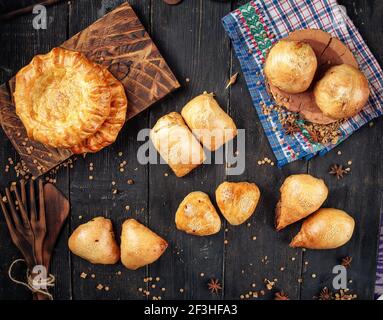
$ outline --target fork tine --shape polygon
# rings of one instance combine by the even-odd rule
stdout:
[[[37,211],[36,206],[35,193],[34,182],[32,179],[29,184],[30,188],[30,210],[31,222],[36,222],[37,220]]]
[[[28,212],[27,196],[26,193],[26,183],[24,179],[21,179],[20,183],[21,189],[21,198],[24,205],[26,211]]]
[[[16,211],[14,202],[10,192],[9,188],[7,188],[5,189],[11,213],[13,220],[15,226],[18,231],[21,231],[22,228],[20,220]]]
[[[13,187],[13,192],[15,193],[16,199],[18,202],[21,217],[24,227],[28,228],[32,228],[31,227],[26,210],[24,203],[21,197],[17,188],[16,186],[14,189]]]
[[[40,179],[38,183],[39,183],[39,220],[42,224],[46,225],[45,208],[45,201],[44,192],[43,181]]]
[[[15,228],[10,215],[9,214],[7,209],[5,205],[3,200],[2,199],[3,197],[0,192],[0,197],[1,197],[0,201],[0,205],[4,216],[5,218],[6,223],[11,233],[15,231]]]

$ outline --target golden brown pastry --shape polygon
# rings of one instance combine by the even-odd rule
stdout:
[[[322,112],[327,116],[337,119],[349,118],[355,115],[366,105],[370,92],[367,79],[364,74],[355,67],[345,64],[331,67],[317,83],[314,90],[315,101]]]
[[[128,219],[122,224],[121,241],[121,261],[125,267],[131,270],[135,270],[139,268],[152,263],[159,259],[166,249],[168,245],[167,242],[151,230],[134,219]]]
[[[254,212],[257,206],[260,196],[260,191],[256,184],[245,182],[224,182],[219,185],[215,192],[217,204],[224,217],[232,225],[239,225],[245,222]]]
[[[278,231],[291,224],[299,220],[304,218],[319,209],[328,196],[328,189],[323,180],[314,177],[308,174],[298,174],[296,175],[292,175],[286,178],[280,189],[281,196],[276,208],[276,228]]]
[[[212,151],[216,150],[224,144],[234,138],[237,134],[237,129],[235,124],[231,117],[219,106],[213,95],[213,94],[204,93],[196,97],[186,104],[182,110],[181,113],[186,123],[200,142],[208,149]]]
[[[310,249],[333,249],[341,246],[348,242],[351,239],[355,225],[355,222],[353,218],[345,212],[341,210],[330,208],[322,208],[313,214],[304,221],[299,232],[290,243],[290,247],[302,247]]]
[[[205,155],[202,147],[186,125],[180,114],[176,112],[172,112],[160,118],[150,132],[150,137],[155,147],[162,157],[168,164],[175,173],[177,177],[182,177],[201,164],[202,164],[205,159]]]
[[[125,122],[128,102],[126,96],[124,87],[109,71],[105,69],[104,72],[107,83],[111,90],[111,105],[110,114],[98,130],[98,131],[88,138],[81,142],[82,143],[71,148],[71,150],[74,154],[93,152],[91,153],[97,152],[114,142]]]
[[[69,238],[68,243],[69,248],[72,253],[94,264],[113,264],[117,263],[120,257],[120,250],[115,240],[112,223],[110,220],[102,217],[97,217],[77,227]]]
[[[107,83],[102,67],[91,62],[81,53],[58,48],[54,48],[50,53],[43,55],[38,55],[33,58],[30,64],[19,71],[16,76],[16,86],[14,95],[17,114],[26,128],[28,136],[32,139],[53,147],[69,148],[80,143],[95,133],[102,125],[110,113],[111,95],[111,90]]]
[[[266,77],[270,83],[287,93],[300,93],[306,91],[310,86],[314,78],[317,68],[317,59],[314,51],[310,45],[301,41],[295,41],[281,40],[272,47],[266,59],[264,70]]]
[[[221,227],[221,221],[219,216],[217,213],[215,208],[211,202],[208,195],[202,192],[196,191],[188,194],[180,204],[176,212],[175,221],[177,229],[181,230],[189,234],[200,236],[205,236],[214,234],[219,232]]]

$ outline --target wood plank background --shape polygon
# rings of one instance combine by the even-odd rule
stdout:
[[[250,291],[266,291],[259,299],[272,299],[275,291],[283,290],[293,299],[312,299],[324,285],[331,286],[331,269],[347,254],[354,258],[348,277],[351,281],[348,286],[362,299],[371,299],[373,294],[376,246],[380,213],[382,209],[383,175],[382,153],[383,147],[383,120],[377,120],[372,127],[366,126],[336,149],[324,157],[316,157],[309,162],[299,161],[280,169],[268,166],[258,166],[257,161],[265,157],[274,158],[259,122],[242,75],[231,89],[224,90],[229,76],[241,69],[221,24],[220,18],[245,1],[187,0],[176,6],[168,6],[161,1],[141,0],[129,0],[182,85],[180,90],[128,122],[115,144],[97,154],[77,159],[73,168],[62,168],[54,176],[58,186],[70,199],[72,207],[71,218],[62,235],[54,255],[52,271],[58,278],[54,292],[55,299],[148,299],[159,295],[164,299],[236,299]],[[176,178],[166,165],[139,165],[135,154],[142,143],[135,138],[140,129],[151,127],[159,117],[171,111],[179,111],[187,101],[204,90],[214,91],[221,106],[227,110],[240,128],[246,128],[246,171],[240,176],[226,176],[225,165],[202,165],[183,179]],[[357,229],[351,242],[340,249],[322,252],[288,248],[289,241],[299,228],[299,223],[279,233],[273,230],[274,210],[280,185],[288,174],[308,172],[324,179],[330,188],[330,196],[325,205],[341,208],[352,214],[357,219]],[[128,271],[120,264],[112,266],[95,266],[69,253],[66,243],[69,233],[80,224],[98,215],[105,215],[113,220],[116,232],[120,233],[122,223],[126,218],[133,217],[144,223],[169,241],[170,246],[160,260],[149,266],[136,271]],[[26,15],[0,24],[0,83],[8,80],[37,53],[44,52],[64,41],[123,2],[122,0],[75,0],[48,7],[48,30],[33,30],[32,15]],[[213,198],[215,187],[225,179],[234,181],[247,180],[258,183],[262,193],[262,198],[256,213],[247,224],[237,227],[225,225],[218,235],[200,238],[190,236],[176,230],[174,224],[174,215],[178,205],[185,195],[194,190],[206,191]],[[342,0],[350,15],[379,61],[383,65],[383,26],[382,21],[383,5],[380,1]],[[19,254],[12,245],[2,216],[0,222],[0,299],[28,299],[32,296],[23,288],[12,284],[7,277],[8,266]],[[8,173],[4,170],[9,161],[18,162],[17,155],[1,130],[0,167],[0,189],[16,179],[12,166]],[[351,159],[351,173],[338,182],[326,172],[332,163],[346,164]],[[206,289],[209,278],[218,278],[225,288],[218,295],[213,295]],[[277,280],[274,290],[268,291],[264,286],[264,278]],[[143,280],[148,276],[161,278],[154,288]],[[151,293],[149,297],[144,296],[137,288],[149,289]],[[128,162],[123,173],[119,172],[119,164],[124,161]],[[98,284],[110,287],[109,291],[95,289]],[[87,280],[80,277],[82,271],[88,274]],[[127,183],[128,178],[135,180],[133,185]],[[91,162],[95,170],[89,171]],[[17,275],[22,276],[22,270],[18,270]]]

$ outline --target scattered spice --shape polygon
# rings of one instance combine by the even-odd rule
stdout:
[[[218,294],[220,289],[221,291],[222,289],[222,287],[218,280],[219,279],[211,279],[209,283],[208,284],[208,288],[211,292],[213,294]]]
[[[343,266],[347,268],[351,267],[351,263],[353,259],[351,256],[347,256],[343,258],[341,264]]]
[[[321,300],[333,300],[334,298],[333,293],[326,287],[325,287],[320,291],[318,299]]]
[[[101,290],[105,287],[101,284],[99,284],[95,287],[99,290]]]
[[[80,274],[80,276],[82,279],[86,279],[87,278],[87,274],[83,272]]]
[[[238,76],[238,72],[234,74],[230,77],[230,78],[225,88],[225,89],[229,89],[228,88],[236,83]]]
[[[348,171],[344,169],[342,165],[335,164],[330,167],[330,169],[329,174],[334,175],[338,180],[343,178],[344,176]]]
[[[294,135],[294,133],[299,132],[300,132],[300,128],[297,126],[295,122],[286,122],[283,126],[284,131],[286,135]]]
[[[274,287],[275,283],[274,281],[271,281],[267,279],[264,279],[265,284],[267,289],[270,290]]]
[[[357,298],[357,295],[355,294],[349,293],[349,289],[340,289],[338,293],[335,293],[335,300],[353,300]]]
[[[274,301],[275,300],[290,300],[287,294],[282,291],[280,292],[275,293]]]
[[[135,183],[133,179],[128,179],[127,183],[129,184],[127,185],[133,185]]]

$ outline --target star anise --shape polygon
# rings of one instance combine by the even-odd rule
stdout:
[[[334,298],[333,293],[326,287],[324,287],[319,294],[319,295],[318,299],[321,300],[333,300]]]
[[[294,123],[290,122],[288,122],[284,124],[283,127],[284,130],[286,135],[292,135],[297,132],[300,132],[300,128]]]
[[[274,301],[275,300],[290,300],[287,294],[282,291],[280,292],[275,293]]]
[[[312,141],[317,142],[315,143],[320,143],[321,141],[321,136],[319,132],[320,131],[315,130],[311,130],[313,131],[309,131],[310,136]]]
[[[347,268],[349,268],[351,265],[351,261],[352,263],[353,258],[349,256],[347,256],[343,258],[341,264],[343,266]]]
[[[343,167],[342,165],[335,164],[330,167],[330,169],[329,174],[334,175],[338,180],[342,178],[343,178],[344,175],[348,173],[347,172]]]
[[[211,279],[209,283],[208,284],[208,288],[211,292],[212,294],[214,293],[218,294],[219,290],[222,290],[222,288],[221,284],[220,284],[218,279]]]

